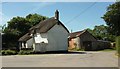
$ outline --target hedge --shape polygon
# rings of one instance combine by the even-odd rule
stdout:
[[[16,51],[12,50],[1,50],[0,53],[1,51],[2,55],[16,55],[18,53]]]
[[[118,56],[120,56],[120,37],[119,35],[116,39],[116,45]]]
[[[26,55],[33,54],[33,51],[31,50],[20,50],[18,54],[19,55]]]

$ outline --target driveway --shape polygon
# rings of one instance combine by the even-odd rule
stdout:
[[[102,51],[90,51],[86,52],[81,52],[71,53],[67,53],[51,54],[31,55],[22,55],[6,56],[2,56],[2,66],[5,67],[118,67],[118,58],[119,57],[115,56],[115,51],[104,52]]]

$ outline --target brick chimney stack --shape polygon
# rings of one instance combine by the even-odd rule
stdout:
[[[59,20],[59,11],[57,9],[55,12],[55,19]]]

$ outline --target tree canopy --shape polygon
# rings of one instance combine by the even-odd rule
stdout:
[[[111,34],[118,36],[120,36],[120,23],[119,25],[120,21],[120,2],[115,2],[114,4],[110,5],[107,7],[107,11],[102,18],[103,18],[107,25],[108,25],[109,31]]]
[[[108,31],[108,29],[109,31],[108,26],[100,25],[99,26],[95,26],[94,29],[88,29],[90,28],[86,29],[94,36],[99,40],[104,40],[111,41],[115,41],[115,36],[110,34]]]
[[[6,22],[8,23],[8,25],[3,31],[4,35],[3,33],[2,42],[3,49],[5,46],[5,48],[9,48],[14,46],[17,47],[18,43],[18,39],[22,36],[28,32],[29,28],[37,24],[43,20],[47,19],[48,17],[40,15],[35,13],[36,14],[29,14],[25,17],[19,17],[21,16],[13,17],[10,21]]]

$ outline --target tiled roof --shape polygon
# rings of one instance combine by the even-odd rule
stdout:
[[[70,32],[69,38],[74,38],[81,34],[83,31],[79,31],[71,33]]]

